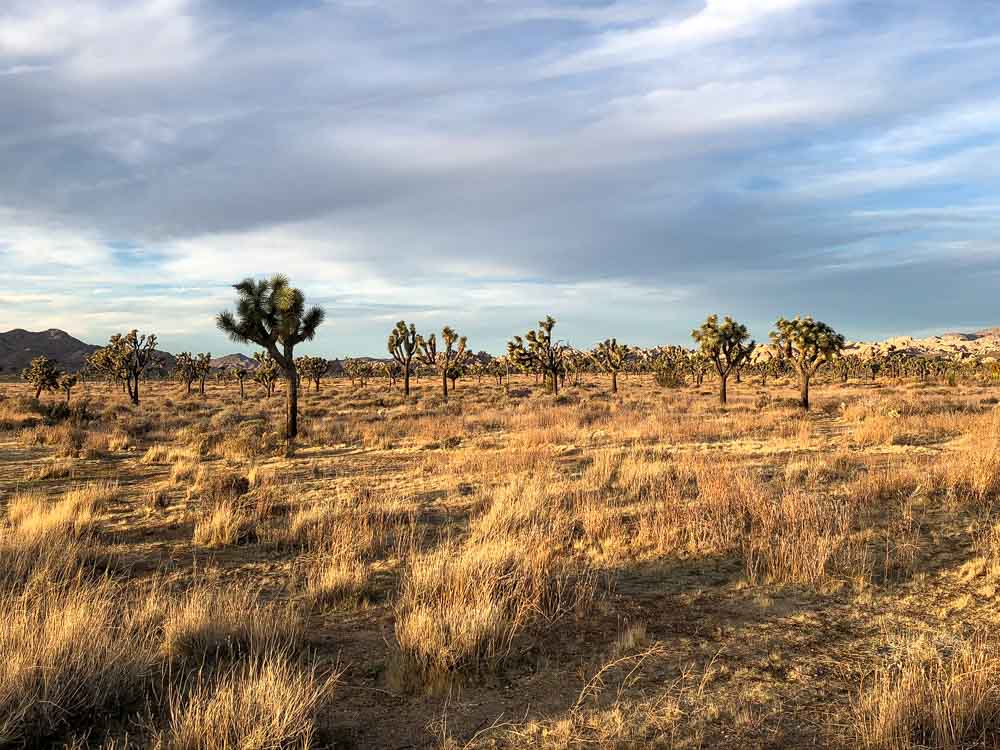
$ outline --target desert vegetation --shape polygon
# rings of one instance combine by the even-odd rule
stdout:
[[[126,334],[92,357],[93,366],[68,388],[54,363],[34,361],[20,380],[0,384],[0,693],[0,747],[205,748],[568,748],[861,747],[877,749],[993,747],[999,742],[1000,418],[992,363],[915,357],[887,349],[845,356],[839,333],[808,318],[778,321],[771,346],[755,345],[741,323],[712,316],[693,334],[697,349],[632,347],[610,338],[586,353],[560,343],[552,317],[510,344],[503,357],[472,353],[467,341],[446,325],[441,339],[401,322],[388,337],[391,360],[296,358],[292,347],[315,334],[323,313],[306,312],[303,296],[280,279],[240,285],[237,314],[219,319],[238,340],[264,342],[254,370],[223,370],[212,380],[209,355],[180,354],[172,378],[149,375],[156,338]]]

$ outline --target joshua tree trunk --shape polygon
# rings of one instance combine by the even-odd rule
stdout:
[[[444,401],[448,401],[448,385],[447,370],[445,369],[442,373],[442,389]]]
[[[810,374],[806,372],[801,372],[800,387],[800,403],[804,410],[808,411],[810,407],[809,400],[809,388]]]
[[[286,413],[286,440],[290,442],[297,436],[297,418],[298,382],[297,373],[292,369],[286,371],[287,386]]]
[[[40,395],[42,391],[42,387],[40,386],[36,389],[35,399],[36,403],[40,398]]]
[[[410,393],[410,368],[408,363],[404,368],[404,395],[409,397]]]
[[[720,404],[724,406],[727,404],[727,385],[728,373],[720,373],[719,377],[720,379]]]
[[[240,387],[240,400],[243,401],[245,397],[244,380],[240,379],[239,383]]]
[[[612,393],[618,393],[617,371],[612,370],[611,375],[611,389]]]

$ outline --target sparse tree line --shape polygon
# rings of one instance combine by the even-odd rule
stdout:
[[[711,315],[692,334],[694,349],[677,346],[639,348],[608,338],[586,352],[554,337],[555,319],[547,317],[535,328],[508,341],[505,355],[496,358],[482,351],[473,355],[466,338],[448,326],[424,336],[413,325],[400,320],[387,336],[388,361],[354,357],[336,362],[313,356],[294,357],[294,346],[313,339],[325,316],[321,307],[306,308],[304,294],[280,274],[265,280],[246,279],[234,287],[237,293],[236,311],[220,313],[215,322],[236,343],[258,345],[262,350],[255,353],[256,367],[213,368],[211,353],[183,352],[176,356],[172,373],[190,395],[195,382],[202,397],[213,369],[218,380],[238,383],[241,399],[245,398],[245,382],[250,378],[270,398],[279,379],[286,380],[286,437],[291,441],[298,433],[298,387],[303,381],[319,392],[323,378],[331,374],[348,378],[355,385],[366,386],[374,377],[384,378],[390,389],[400,383],[404,395],[410,396],[412,377],[437,376],[445,402],[462,377],[488,378],[502,388],[513,374],[530,374],[555,396],[568,378],[578,384],[582,374],[609,374],[612,392],[618,392],[620,378],[652,375],[660,386],[677,387],[690,382],[700,388],[709,375],[717,381],[720,404],[727,404],[729,380],[755,375],[765,387],[768,379],[791,375],[799,380],[801,407],[809,409],[809,385],[824,367],[845,383],[851,378],[875,380],[878,376],[931,378],[986,377],[1000,382],[1000,365],[971,357],[915,356],[891,347],[874,347],[864,356],[843,353],[846,339],[828,325],[811,317],[779,318],[770,334],[770,346],[760,346],[751,339],[747,327],[732,318]],[[88,358],[83,373],[119,385],[134,405],[140,404],[140,382],[153,371],[165,374],[164,356],[156,351],[156,335],[131,332],[116,335]],[[34,386],[36,401],[44,391],[64,391],[67,404],[79,376],[61,372],[53,361],[37,356],[21,375]]]

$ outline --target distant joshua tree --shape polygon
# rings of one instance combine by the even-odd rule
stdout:
[[[526,333],[525,337],[517,336],[507,343],[508,356],[514,365],[527,372],[541,372],[554,395],[558,395],[559,382],[565,371],[564,358],[567,346],[552,340],[552,330],[557,321],[548,315],[545,320],[539,322],[539,328]]]
[[[344,371],[351,380],[352,386],[360,383],[361,387],[366,387],[369,379],[374,375],[374,366],[369,360],[358,358],[349,358],[344,360],[343,367]]]
[[[200,394],[204,398],[206,394],[205,389],[207,379],[211,372],[211,353],[199,353],[195,359],[195,368],[199,382]]]
[[[113,373],[115,378],[123,382],[133,405],[140,405],[139,381],[147,367],[152,363],[155,354],[156,338],[154,334],[139,334],[134,328],[128,334],[116,334],[112,336],[106,348],[107,354],[97,359]]]
[[[405,396],[410,396],[410,381],[413,359],[419,354],[418,335],[413,324],[407,325],[402,319],[389,334],[387,344],[388,351],[396,362],[401,366],[402,370]]]
[[[604,341],[597,345],[590,354],[592,358],[600,368],[611,374],[611,393],[618,393],[618,375],[626,366],[631,350],[627,345],[618,344],[616,337]]]
[[[240,400],[243,401],[245,397],[245,382],[248,375],[248,372],[246,368],[233,366],[230,371],[232,378],[238,381],[240,390]]]
[[[435,333],[431,334],[426,340],[418,335],[417,340],[423,362],[429,366],[437,369],[441,376],[443,399],[448,401],[448,381],[451,377],[453,384],[457,380],[459,371],[468,356],[466,336],[459,336],[450,326],[445,326],[442,331],[442,341],[445,347],[438,353]]]
[[[70,404],[71,392],[78,383],[79,379],[78,375],[66,373],[68,374],[63,374],[59,381],[59,388],[64,392],[67,406]]]
[[[271,356],[265,352],[254,352],[254,359],[258,362],[258,366],[254,371],[253,379],[265,389],[266,397],[270,398],[273,394],[276,382],[280,374],[277,364]],[[242,382],[241,384],[241,395],[242,393]]]
[[[182,352],[176,355],[174,373],[176,378],[186,385],[186,393],[190,395],[192,385],[198,376],[197,366],[195,358],[188,352]]]
[[[296,359],[296,365],[300,376],[306,380],[314,383],[315,392],[319,392],[321,379],[328,371],[330,364],[326,359],[320,357],[306,356]]]
[[[809,396],[809,381],[819,368],[832,361],[840,354],[846,343],[844,336],[836,332],[832,327],[809,316],[803,317],[799,316],[792,320],[780,318],[776,321],[776,330],[770,333],[772,341],[783,354],[785,358],[795,365],[800,377],[800,402],[804,410],[810,409]]]
[[[286,276],[278,274],[266,280],[256,281],[250,277],[234,286],[238,294],[236,315],[226,310],[217,316],[217,326],[236,342],[242,344],[253,343],[262,347],[284,372],[287,383],[285,430],[286,439],[291,443],[298,434],[298,380],[295,367],[294,348],[299,343],[313,339],[325,316],[323,308],[313,307],[306,311],[304,295],[300,290],[291,286]]]
[[[714,365],[720,381],[720,403],[724,406],[727,402],[727,382],[729,375],[749,358],[755,347],[755,341],[746,342],[749,337],[748,327],[733,320],[731,316],[726,316],[722,324],[719,324],[718,316],[713,314],[709,316],[701,327],[692,331],[692,337],[699,346],[702,354]]]
[[[57,368],[55,362],[44,356],[32,358],[30,365],[22,371],[22,378],[35,387],[35,401],[39,400],[42,391],[56,391],[60,386],[61,373]]]

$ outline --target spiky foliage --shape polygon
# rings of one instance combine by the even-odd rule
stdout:
[[[62,375],[59,381],[59,389],[64,392],[67,406],[69,405],[72,391],[75,386],[79,383],[79,378],[77,374],[71,374],[67,373]]]
[[[299,375],[307,381],[312,381],[317,393],[320,389],[320,382],[322,378],[328,371],[330,364],[327,360],[321,357],[307,356],[303,356],[296,359],[296,365]]]
[[[390,389],[394,386],[396,381],[402,374],[404,367],[394,360],[390,361],[382,362],[380,366],[381,371],[386,378]]]
[[[388,351],[393,358],[402,368],[404,383],[404,394],[410,396],[410,378],[412,371],[412,361],[419,353],[418,335],[413,324],[407,325],[402,319],[389,334],[387,344]]]
[[[708,317],[701,327],[692,331],[692,337],[699,346],[701,353],[714,365],[720,381],[720,404],[727,404],[727,382],[729,375],[749,358],[755,347],[755,342],[751,340],[746,326],[737,322],[730,316],[726,316],[720,325],[717,315],[713,314]]]
[[[254,358],[258,364],[254,371],[253,380],[263,387],[267,397],[273,396],[276,381],[280,376],[280,370],[274,359],[267,352],[254,352]]]
[[[262,347],[284,372],[287,382],[285,433],[287,440],[292,441],[298,434],[298,382],[294,358],[294,347],[301,342],[313,339],[325,316],[323,309],[315,306],[307,310],[303,293],[298,289],[291,286],[286,276],[278,274],[264,280],[246,279],[234,286],[237,293],[236,315],[226,310],[217,316],[217,326],[233,340],[242,344],[253,343]]]
[[[156,338],[154,334],[139,334],[134,328],[126,334],[116,334],[112,336],[107,347],[110,364],[118,379],[124,381],[126,389],[133,404],[138,406],[140,402],[139,385],[140,379],[148,366],[152,363],[155,354]]]
[[[22,378],[35,387],[35,401],[39,399],[42,391],[54,391],[59,388],[61,373],[56,366],[55,362],[44,356],[32,358],[30,365],[22,371]]]
[[[652,372],[656,383],[661,386],[671,388],[681,387],[685,382],[684,373],[688,368],[690,352],[681,346],[673,345],[671,346],[657,347],[643,353],[643,359],[647,368]]]
[[[591,352],[592,359],[600,368],[611,375],[611,387],[612,393],[618,393],[618,374],[626,367],[631,351],[629,346],[618,343],[616,338],[610,338],[598,344]]]
[[[241,402],[245,397],[245,382],[248,376],[247,368],[234,366],[230,368],[230,377],[238,382],[240,390],[240,396]]]
[[[343,366],[344,372],[348,375],[353,385],[359,384],[363,387],[367,386],[367,382],[374,374],[374,364],[369,360],[357,358],[349,358],[344,361]]]
[[[446,402],[448,398],[448,380],[452,379],[453,384],[458,378],[462,368],[470,354],[467,350],[467,337],[459,336],[450,326],[445,326],[442,330],[442,338],[443,348],[438,352],[436,335],[432,334],[425,339],[421,336],[417,336],[417,344],[420,351],[420,360],[429,367],[433,368],[441,375],[443,397]]]
[[[541,372],[553,393],[557,396],[560,378],[565,374],[564,358],[568,347],[562,343],[553,341],[552,331],[557,321],[548,315],[545,320],[539,322],[539,328],[526,333],[524,337],[516,336],[507,344],[507,355],[515,366],[527,372]]]
[[[195,358],[195,369],[199,381],[200,393],[204,398],[205,390],[206,381],[212,369],[211,362],[211,353],[198,353]]]
[[[198,378],[197,366],[195,358],[191,353],[186,351],[178,354],[175,358],[174,376],[186,386],[186,393],[190,395],[192,383]]]
[[[846,344],[845,338],[826,323],[816,321],[810,316],[798,316],[792,320],[780,318],[776,321],[776,329],[770,333],[773,342],[798,371],[800,378],[800,401],[803,408],[809,410],[809,384],[811,378],[819,368],[835,359]]]

